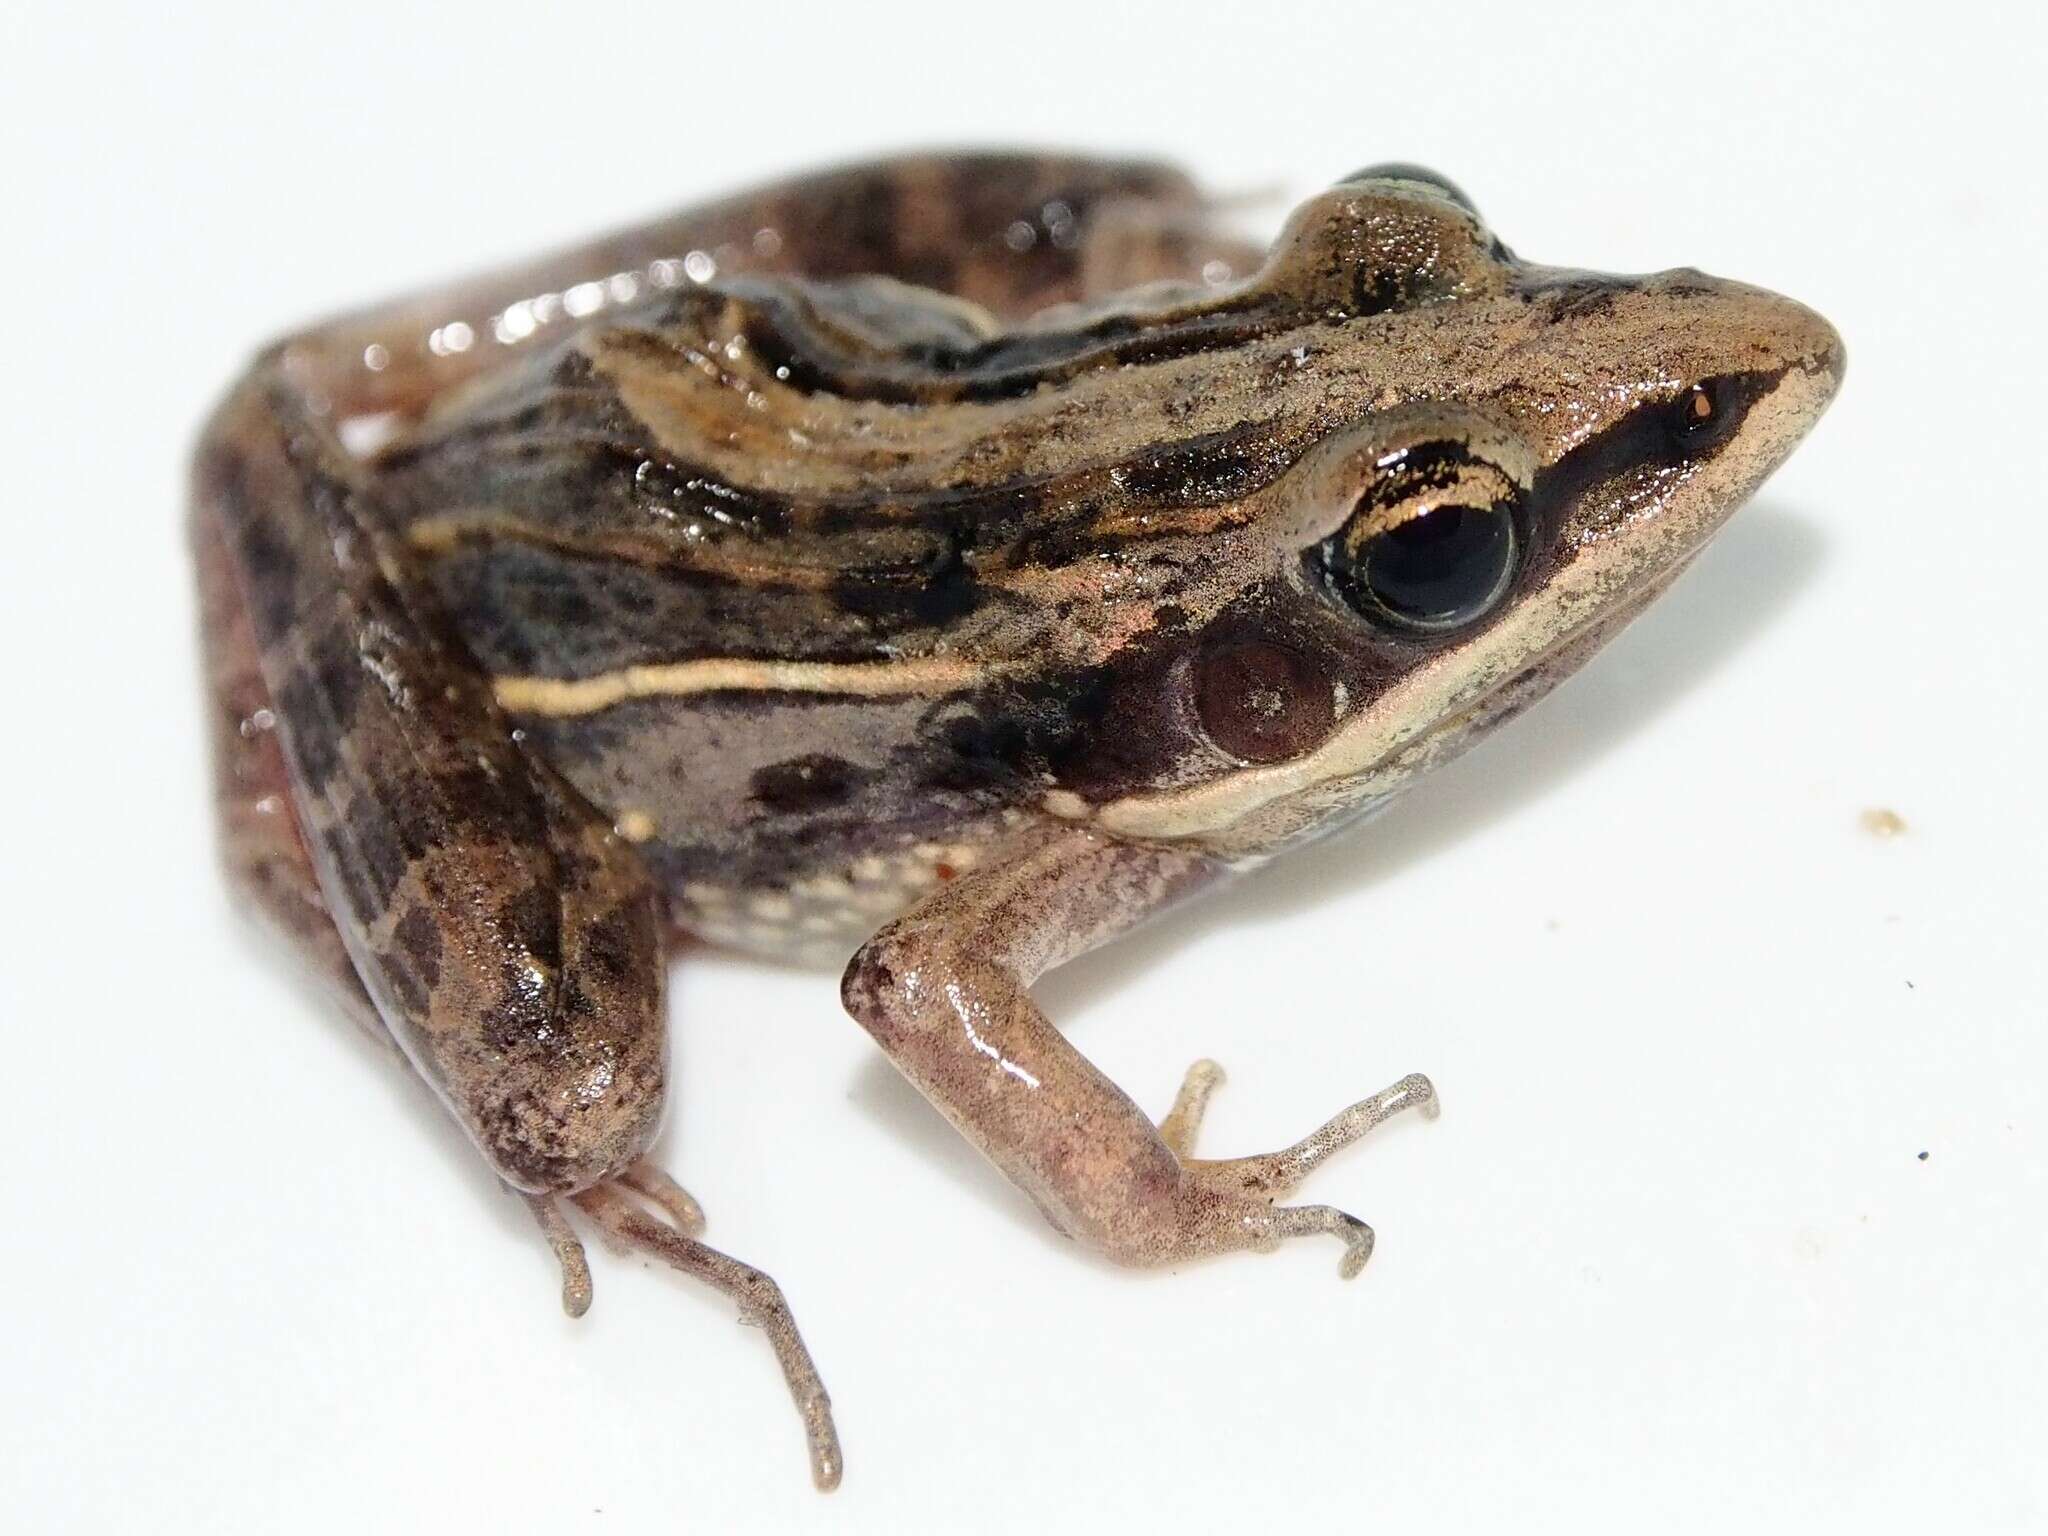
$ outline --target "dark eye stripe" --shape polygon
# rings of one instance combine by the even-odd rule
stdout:
[[[1677,397],[1646,402],[1536,475],[1533,501],[1552,514],[1570,506],[1595,486],[1642,466],[1671,466],[1710,455],[1733,435],[1752,406],[1783,379],[1783,370],[1727,374],[1700,381]],[[1704,420],[1691,415],[1701,393],[1711,402],[1712,412]]]

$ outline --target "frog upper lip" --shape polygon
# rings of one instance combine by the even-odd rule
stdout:
[[[1632,621],[1671,585],[1706,543],[1703,537],[1645,580],[1639,589],[1623,602],[1593,614],[1556,637],[1509,675],[1461,708],[1438,718],[1382,757],[1368,772],[1380,770],[1388,759],[1423,742],[1454,732],[1487,714],[1489,709],[1511,707],[1519,691],[1559,658],[1580,647],[1598,647],[1617,630]]]

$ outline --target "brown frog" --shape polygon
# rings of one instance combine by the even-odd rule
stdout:
[[[320,325],[264,351],[209,424],[196,458],[192,523],[218,732],[220,806],[231,873],[428,1082],[554,1244],[571,1313],[588,1305],[589,1277],[567,1210],[725,1290],[767,1330],[801,1410],[820,1487],[842,1470],[826,1393],[775,1284],[701,1242],[697,1203],[644,1159],[666,1102],[663,959],[673,930],[778,956],[845,960],[843,1001],[903,1073],[1065,1233],[1123,1262],[1152,1265],[1328,1233],[1352,1275],[1371,1252],[1371,1229],[1330,1206],[1281,1204],[1320,1161],[1399,1109],[1436,1107],[1429,1081],[1411,1075],[1277,1154],[1209,1160],[1190,1150],[1217,1068],[1199,1062],[1158,1123],[1066,1042],[1030,999],[1033,978],[1232,872],[1357,818],[1549,690],[1657,595],[1815,422],[1839,384],[1843,349],[1827,323],[1790,300],[1688,270],[1618,278],[1520,261],[1450,182],[1411,165],[1362,170],[1302,205],[1263,254],[1232,239],[1188,180],[1159,166],[1049,155],[898,158],[769,186],[501,274]]]

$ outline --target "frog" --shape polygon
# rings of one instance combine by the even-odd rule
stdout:
[[[1373,1229],[1337,1207],[1292,1200],[1312,1171],[1392,1115],[1438,1107],[1430,1079],[1411,1073],[1277,1152],[1197,1157],[1196,1134],[1222,1069],[1200,1060],[1158,1119],[1087,1060],[1032,1000],[1042,974],[1303,843],[1360,821],[1552,690],[1662,593],[1822,415],[1843,378],[1842,340],[1812,309],[1686,268],[1622,277],[1519,258],[1450,179],[1396,162],[1344,175],[1301,204],[1267,244],[1237,233],[1230,203],[1155,161],[999,151],[905,154],[782,179],[514,266],[318,322],[263,349],[214,410],[193,457],[190,508],[222,849],[231,883],[376,1039],[426,1083],[550,1244],[572,1316],[593,1294],[579,1223],[721,1290],[763,1331],[791,1390],[820,1489],[844,1471],[830,1398],[778,1284],[703,1240],[703,1207],[649,1156],[668,1101],[664,973],[686,940],[841,968],[841,1003],[886,1057],[1063,1235],[1117,1263],[1156,1268],[1311,1236],[1335,1240],[1347,1278],[1372,1254]]]

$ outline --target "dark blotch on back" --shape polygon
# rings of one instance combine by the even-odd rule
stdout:
[[[582,956],[592,970],[613,984],[625,981],[643,968],[656,962],[653,956],[645,952],[641,937],[645,930],[638,909],[629,904],[614,905],[588,926],[582,935]]]
[[[430,988],[439,982],[443,938],[439,926],[425,907],[413,906],[393,928],[392,943],[397,953],[423,984]]]
[[[298,612],[296,589],[299,571],[296,553],[264,517],[240,519],[238,552],[245,576],[251,622],[259,644],[269,648],[287,635]]]
[[[1592,318],[1605,314],[1621,296],[1633,290],[1630,280],[1589,274],[1562,281],[1535,291],[1549,303],[1553,322]]]
[[[830,592],[836,605],[846,612],[866,619],[933,626],[966,616],[979,606],[985,594],[963,552],[958,533],[948,533],[928,563],[917,569],[901,573],[864,571],[847,573],[834,584]]]
[[[359,794],[351,800],[344,822],[353,860],[365,888],[375,899],[371,911],[384,911],[408,866],[409,858],[397,828],[384,806],[373,797]]]
[[[346,823],[338,823],[320,835],[320,840],[336,877],[342,885],[346,912],[340,916],[360,929],[368,926],[383,910],[383,903],[369,883],[357,853],[356,841]]]
[[[561,901],[553,891],[533,886],[512,896],[499,907],[497,921],[508,955],[526,951],[544,966],[557,970],[561,963]]]
[[[824,754],[813,754],[764,767],[751,776],[751,796],[763,809],[776,814],[798,814],[832,809],[845,804],[871,775],[840,758]]]
[[[277,690],[275,711],[286,725],[288,742],[308,794],[321,796],[339,772],[341,764],[337,731],[326,723],[324,696],[314,673],[303,667],[295,669]]]
[[[368,680],[362,652],[345,630],[338,626],[327,626],[317,633],[309,646],[308,663],[313,683],[337,727],[346,730],[353,717],[359,700]]]

